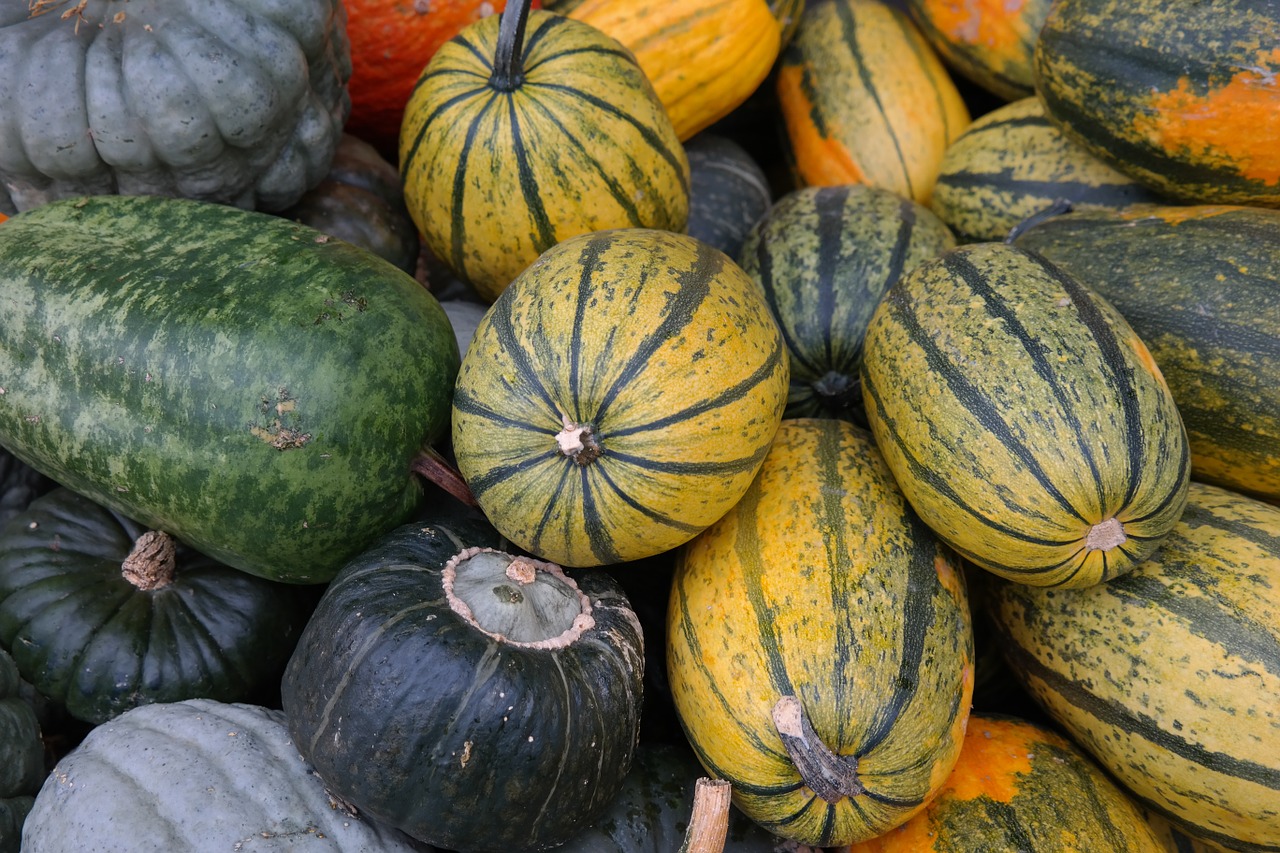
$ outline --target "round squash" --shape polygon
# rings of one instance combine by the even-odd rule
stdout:
[[[340,0],[179,0],[126,4],[110,0],[32,0],[6,3],[0,14],[0,53],[7,73],[0,75],[0,179],[19,212],[59,199],[91,194],[180,196],[276,212],[289,206],[325,177],[349,111],[347,85],[351,72],[346,9]]]
[[[45,777],[44,748],[39,723],[34,709],[19,693],[21,682],[16,664],[8,653],[0,649],[0,853],[19,853],[21,826]]]
[[[1080,587],[1117,577],[1150,556],[1177,521],[1186,500],[1190,461],[1186,432],[1169,389],[1141,339],[1108,302],[1040,256],[1000,243],[977,243],[957,248],[901,276],[878,306],[867,331],[862,374],[863,397],[869,424],[902,490],[926,523],[965,557],[996,574],[1030,585]]]
[[[57,487],[57,483],[24,463],[8,451],[0,447],[0,525],[25,509],[33,500]]]
[[[639,622],[617,582],[600,570],[567,576],[558,566],[494,549],[500,537],[486,524],[459,518],[445,523],[406,524],[350,563],[328,586],[301,638],[281,683],[282,704],[294,742],[333,793],[360,811],[434,846],[470,851],[542,850],[562,843],[601,817],[621,787],[637,745],[642,695],[643,639]]]
[[[699,134],[684,145],[690,165],[690,207],[686,233],[724,252],[732,258],[737,258],[747,233],[769,209],[773,200],[768,178],[755,158],[732,138],[707,131]]]
[[[758,470],[783,414],[789,366],[779,329],[753,281],[729,257],[692,237],[647,229],[620,229],[579,236],[556,245],[516,279],[480,323],[463,360],[453,399],[453,445],[458,467],[483,511],[507,538],[529,552],[566,566],[602,565],[641,559],[679,546],[724,514],[743,494]]]
[[[1052,0],[906,0],[906,6],[923,34],[947,64],[984,89],[1007,101],[1033,95],[1033,59],[1036,39],[1048,13]]]
[[[908,507],[867,432],[835,419],[784,420],[760,472],[745,495],[727,515],[680,549],[667,612],[668,675],[681,724],[708,774],[731,781],[735,805],[767,830],[805,845],[832,846],[870,839],[909,819],[940,790],[959,755],[972,692],[973,634],[959,563]]]
[[[422,73],[406,109],[400,137],[400,168],[408,210],[432,251],[489,301],[493,301],[519,272],[557,242],[576,235],[609,228],[640,227],[684,231],[688,215],[689,163],[669,117],[631,52],[593,26],[553,13],[529,9],[525,0],[508,7],[506,12],[471,24],[437,51]]]

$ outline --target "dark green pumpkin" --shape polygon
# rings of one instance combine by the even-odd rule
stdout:
[[[621,788],[637,744],[642,691],[643,643],[639,622],[617,582],[601,570],[576,573],[571,583],[558,567],[491,550],[502,541],[488,524],[458,518],[445,524],[406,524],[347,565],[329,585],[285,670],[281,699],[294,742],[335,794],[365,813],[431,845],[468,851],[542,850],[564,842],[599,818]]]
[[[40,498],[0,529],[0,645],[11,652],[23,677],[42,694],[63,705],[77,719],[98,724],[138,705],[200,697],[226,701],[244,701],[257,689],[278,678],[304,624],[309,604],[302,589],[259,578],[219,563],[61,487]]]
[[[690,168],[690,192],[689,213],[686,233],[720,250],[731,257],[736,257],[748,232],[768,211],[772,203],[772,195],[768,179],[760,165],[748,151],[731,138],[710,132],[701,132],[684,144]]]
[[[39,724],[33,708],[19,695],[20,675],[12,657],[0,649],[0,853],[19,853],[21,827],[45,776],[44,751]]]
[[[0,448],[0,524],[22,511],[37,497],[55,488],[57,484],[33,468],[24,463],[7,451]]]

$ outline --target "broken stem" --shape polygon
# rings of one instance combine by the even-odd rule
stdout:
[[[679,853],[719,853],[723,850],[727,834],[732,791],[731,784],[726,780],[701,777],[696,780],[692,814]]]
[[[458,470],[433,448],[427,446],[411,462],[410,469],[469,507],[478,507],[478,503],[466,482]]]

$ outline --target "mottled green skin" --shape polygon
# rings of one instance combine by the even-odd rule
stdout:
[[[45,777],[44,750],[37,718],[31,706],[18,695],[20,676],[13,659],[0,649],[0,853],[18,853],[20,846],[20,832],[22,824]]]
[[[371,254],[285,219],[212,204],[166,198],[106,196],[54,203],[15,217],[0,227],[0,444],[53,479],[145,525],[169,532],[223,563],[272,579],[300,583],[324,583],[349,559],[408,516],[422,492],[409,467],[416,454],[443,433],[458,359],[457,345],[443,309],[411,277]]]

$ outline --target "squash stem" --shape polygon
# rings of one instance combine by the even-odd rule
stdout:
[[[122,563],[122,576],[139,590],[148,591],[160,589],[172,583],[176,570],[176,546],[172,536],[162,531],[148,530],[140,535],[135,541],[133,547]]]
[[[478,503],[465,480],[457,469],[452,465],[434,448],[426,447],[411,461],[410,469],[466,505],[472,507],[478,507]]]
[[[724,848],[728,827],[732,788],[727,780],[701,777],[696,780],[692,814],[679,853],[721,853]]]
[[[501,16],[492,72],[488,83],[491,87],[502,92],[513,92],[523,84],[523,49],[525,30],[532,0],[509,0]]]
[[[856,756],[843,756],[833,753],[819,738],[801,704],[795,696],[782,696],[772,710],[773,722],[790,757],[805,784],[823,801],[834,804],[846,798],[856,796],[865,792],[858,778]]]

